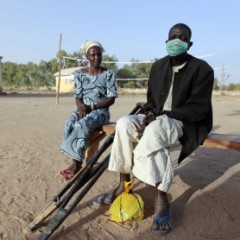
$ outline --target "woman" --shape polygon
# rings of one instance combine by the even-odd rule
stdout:
[[[90,133],[95,129],[100,126],[108,123],[110,118],[109,107],[114,104],[117,93],[116,78],[114,72],[105,68],[101,67],[102,53],[104,50],[101,44],[97,41],[88,40],[81,46],[81,50],[86,57],[90,64],[90,66],[76,72],[74,80],[75,86],[74,97],[76,101],[76,108],[72,113],[68,120],[66,121],[64,129],[64,139],[60,151],[72,158],[72,165],[66,169],[60,172],[60,173],[65,179],[70,180],[81,168],[85,155],[85,151],[87,147]]]

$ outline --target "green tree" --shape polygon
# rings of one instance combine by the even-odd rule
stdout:
[[[80,51],[76,51],[71,54],[69,56],[73,58],[77,59],[77,61],[75,61],[75,66],[86,66],[87,64],[87,60],[86,62],[85,57]]]
[[[148,80],[141,80],[143,79],[141,78],[148,79],[151,69],[152,63],[142,63],[137,59],[131,59],[132,65],[131,63],[123,66],[123,68],[119,69],[118,74],[118,78],[134,78],[137,80],[126,81],[122,84],[120,86],[122,85],[123,87],[132,88],[146,88],[148,82],[146,81]],[[136,79],[140,78],[139,79],[139,80]]]
[[[36,87],[45,86],[49,87],[50,86],[54,85],[55,77],[54,77],[52,72],[51,71],[51,64],[48,62],[42,60],[38,66],[38,78],[36,83]]]
[[[213,90],[219,90],[219,84],[217,78],[214,78]]]
[[[230,91],[234,91],[235,89],[235,84],[231,83],[227,86],[227,90]]]
[[[132,59],[131,61],[133,62],[131,66],[133,73],[139,78],[148,78],[149,76],[152,64],[153,63],[142,63],[137,59]]]
[[[230,77],[229,73],[227,76],[225,73],[225,65],[224,63],[221,70],[221,74],[220,87],[220,94],[224,94],[221,92],[224,90],[226,90],[226,86],[225,84],[229,77]]]
[[[87,65],[87,61],[81,61],[84,59],[83,56],[80,51],[76,51],[72,53],[71,54],[66,52],[65,50],[61,50],[60,52],[57,52],[56,57],[57,55],[57,60],[56,58],[57,64],[59,61],[59,56],[60,58],[62,63],[61,65],[61,69],[76,67],[81,66],[85,66]],[[58,67],[57,67],[57,71],[56,72],[58,71]],[[58,64],[56,65],[58,66]]]
[[[58,72],[58,62],[57,58],[55,58],[51,59],[48,63],[50,68],[51,73],[53,74],[57,72]]]
[[[3,74],[3,84],[6,86],[14,86],[15,84],[15,76],[17,69],[17,65],[16,63],[8,62],[4,62],[3,65],[3,70],[2,68]]]
[[[111,56],[104,54],[102,60],[103,61],[102,66],[108,69],[110,69],[116,73],[117,73],[118,69],[116,62],[119,60],[114,56],[115,55]],[[110,62],[108,63],[103,63],[105,62]]]
[[[125,67],[122,68],[118,70],[117,74],[117,78],[121,79],[118,82],[118,87],[132,88],[136,85],[132,82],[134,81],[124,80],[122,79],[136,78],[136,74],[135,76],[132,71],[127,66],[126,64]]]
[[[117,73],[117,77],[120,78],[127,78],[125,79],[130,78],[136,78],[137,76],[132,72],[130,68],[126,67],[122,67],[124,68],[119,69]]]
[[[29,88],[30,86],[31,88],[31,82],[29,77],[27,73],[28,71],[27,65],[25,64],[18,64],[14,80],[15,82],[15,86],[20,86],[24,87],[25,86]]]
[[[37,81],[38,77],[38,65],[32,62],[29,62],[27,65],[27,75],[29,79],[30,84],[29,88],[31,85],[31,87],[35,87],[36,84],[34,83]]]
[[[240,91],[240,84],[238,83],[239,84],[235,84],[234,91]]]

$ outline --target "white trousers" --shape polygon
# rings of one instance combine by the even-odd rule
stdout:
[[[168,117],[165,114],[158,117],[145,128],[142,138],[139,141],[138,136],[137,129],[140,128],[140,124],[144,117],[144,115],[129,115],[121,118],[117,121],[115,136],[111,152],[110,160],[108,168],[111,171],[128,174],[133,173],[135,177],[144,182],[155,187],[164,192],[168,191],[171,185],[174,175],[172,165],[172,163],[169,152],[169,148],[181,145],[180,144],[179,139],[183,134],[182,129],[183,125],[182,122]]]

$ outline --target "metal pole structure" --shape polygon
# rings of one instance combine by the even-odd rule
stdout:
[[[61,79],[61,66],[62,56],[61,51],[62,37],[62,33],[60,33],[59,47],[58,58],[58,64],[59,62],[58,66],[59,74],[58,76],[57,87],[56,99],[56,103],[59,104],[59,94]]]

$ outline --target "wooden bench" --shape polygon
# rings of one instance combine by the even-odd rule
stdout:
[[[214,148],[224,149],[228,149],[240,151],[240,136],[235,135],[221,134],[211,132],[206,139],[203,144],[203,146]],[[86,160],[88,160],[97,150],[99,146],[99,142],[106,136],[111,133],[115,132],[115,124],[116,123],[112,122],[110,123],[102,126],[95,130],[90,136],[90,143],[87,149],[86,154]]]
[[[240,151],[240,136],[228,135],[224,134],[210,133],[207,138],[204,142],[203,146],[215,148],[227,149],[231,149],[235,150]],[[94,131],[90,136],[90,143],[88,147],[86,152],[87,158],[90,158],[98,149],[100,141],[109,134],[113,133],[115,130],[115,123],[110,123],[99,128]],[[58,202],[60,200],[56,197],[39,213],[29,225],[30,230],[32,231],[38,228],[42,222],[58,208],[58,206],[56,203],[56,198]],[[86,168],[82,168],[68,183],[60,192],[58,196],[60,199],[64,193],[71,187],[80,175],[84,170]]]
[[[212,132],[210,132],[205,140],[203,144],[203,146],[215,148],[226,149],[230,149],[240,151],[240,136],[234,135],[224,134],[220,134]]]
[[[85,160],[88,161],[98,149],[99,147],[100,141],[104,138],[109,134],[113,133],[115,130],[115,126],[117,125],[113,122],[108,123],[110,124],[104,125],[94,130],[90,135],[88,147],[87,147],[85,155]]]

